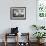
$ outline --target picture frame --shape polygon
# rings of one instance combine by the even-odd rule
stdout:
[[[26,18],[26,7],[11,7],[10,10],[10,19],[13,20],[25,20]]]

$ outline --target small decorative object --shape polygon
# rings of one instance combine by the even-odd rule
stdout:
[[[19,42],[19,46],[26,46],[26,43],[24,42]]]
[[[10,10],[10,19],[13,20],[22,20],[26,19],[26,7],[11,7]]]

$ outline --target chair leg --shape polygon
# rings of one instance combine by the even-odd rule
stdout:
[[[5,35],[5,40],[4,43],[5,41],[5,46],[7,46],[7,32]]]
[[[7,42],[5,40],[5,46],[7,46]]]

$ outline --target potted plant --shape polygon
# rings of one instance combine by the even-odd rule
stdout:
[[[35,32],[33,35],[36,37],[38,42],[41,43],[40,41],[42,38],[46,38],[43,36],[46,36],[45,34],[46,34],[45,32]]]

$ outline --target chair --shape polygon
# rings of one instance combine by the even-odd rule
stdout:
[[[30,46],[29,37],[29,33],[21,33],[21,37],[23,37],[19,39],[21,40],[22,39],[23,40],[25,41],[23,41],[19,42],[19,46]],[[24,39],[25,39],[26,40],[24,40]]]
[[[7,43],[7,38],[14,37],[12,36],[17,36],[17,39],[15,37],[15,41],[16,39],[17,41],[16,43],[16,46],[18,46],[18,32],[18,27],[15,28],[11,28],[11,33],[5,33],[5,46],[7,46],[8,42]]]
[[[5,46],[7,46],[8,45],[7,38],[10,38],[12,36],[17,36],[17,38],[15,38],[16,42],[16,45],[14,46],[18,46],[18,34],[16,35],[17,34],[12,34],[6,33],[5,36]]]

